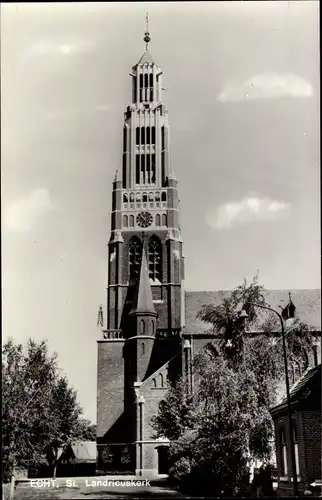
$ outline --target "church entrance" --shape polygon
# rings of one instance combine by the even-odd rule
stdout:
[[[161,446],[159,447],[158,448],[158,474],[168,474],[169,470],[168,463],[168,446]]]

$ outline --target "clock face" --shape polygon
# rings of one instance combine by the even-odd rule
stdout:
[[[137,216],[136,221],[139,227],[145,228],[151,225],[153,221],[153,219],[152,215],[148,212],[140,212]]]

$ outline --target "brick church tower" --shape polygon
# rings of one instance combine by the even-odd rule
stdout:
[[[98,342],[97,444],[98,448],[98,471],[119,470],[130,470],[140,475],[166,472],[166,440],[155,440],[150,422],[152,416],[156,414],[158,403],[164,398],[168,384],[182,372],[183,346],[181,331],[184,324],[184,264],[179,217],[179,205],[177,183],[170,161],[168,112],[162,97],[162,70],[154,61],[148,49],[150,38],[148,27],[145,34],[146,50],[140,60],[132,69],[132,103],[127,107],[124,117],[122,168],[117,170],[113,185],[107,299],[107,329],[103,331],[103,339]]]

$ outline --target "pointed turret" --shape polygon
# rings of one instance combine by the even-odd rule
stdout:
[[[131,310],[129,315],[152,315],[156,316],[157,314],[154,307],[153,302],[152,292],[150,283],[146,256],[143,248],[139,279],[137,285]]]
[[[147,50],[146,50],[140,59],[137,64],[153,64],[154,62],[152,57],[149,51]]]

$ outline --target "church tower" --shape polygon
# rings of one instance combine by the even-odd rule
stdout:
[[[144,38],[146,50],[130,74],[132,81],[132,103],[128,106],[124,115],[122,165],[117,170],[113,183],[112,202],[107,298],[107,329],[103,331],[103,339],[98,342],[97,442],[98,446],[98,470],[108,470],[104,457],[108,456],[114,470],[121,468],[122,456],[129,455],[132,468],[139,474],[147,470],[159,471],[158,453],[162,457],[162,443],[155,444],[152,438],[153,430],[150,424],[151,417],[156,414],[159,401],[164,397],[168,382],[179,375],[182,369],[182,351],[181,332],[184,325],[184,264],[179,216],[178,184],[170,161],[168,111],[163,101],[162,71],[151,56],[148,46],[151,39],[147,27]]]

